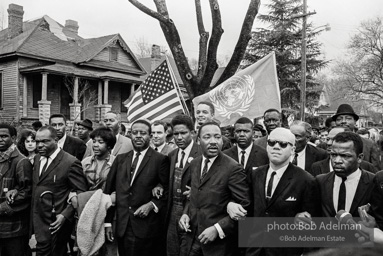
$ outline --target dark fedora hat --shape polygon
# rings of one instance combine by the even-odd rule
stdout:
[[[332,120],[336,121],[336,118],[340,115],[350,115],[354,117],[354,118],[356,122],[359,118],[359,117],[354,111],[352,107],[348,104],[341,104],[338,108],[336,113],[333,117],[332,115]]]
[[[77,122],[77,125],[79,125],[83,126],[92,131],[93,129],[92,125],[92,121],[88,119],[84,119],[84,120]]]

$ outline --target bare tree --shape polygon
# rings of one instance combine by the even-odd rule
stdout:
[[[153,0],[157,10],[153,10],[144,5],[139,0],[129,0],[133,5],[146,14],[158,20],[162,30],[176,63],[182,80],[191,99],[208,91],[214,74],[218,67],[217,60],[217,50],[223,33],[221,13],[218,0],[209,0],[212,20],[212,29],[211,34],[205,30],[202,14],[201,0],[195,0],[195,9],[199,35],[199,48],[198,71],[194,74],[190,66],[181,43],[180,37],[176,25],[170,17],[165,0]],[[260,0],[250,0],[247,12],[245,16],[239,37],[231,58],[217,84],[221,83],[233,75],[234,75],[244,55],[248,43],[251,38],[251,31],[254,20],[258,12],[260,4]]]
[[[340,85],[347,89],[350,99],[354,98],[359,100],[363,99],[377,106],[383,106],[383,17],[376,17],[376,18],[362,22],[358,30],[358,33],[351,38],[348,47],[348,55],[343,60],[339,61],[334,69],[334,72],[337,76]]]

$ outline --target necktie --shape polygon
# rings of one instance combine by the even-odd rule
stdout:
[[[345,182],[347,179],[347,177],[340,177],[342,178],[342,182],[340,186],[338,202],[338,211],[341,210],[345,210],[346,196],[346,189]]]
[[[274,170],[271,174],[268,184],[267,190],[266,193],[266,200],[267,202],[271,199],[272,195],[272,190],[274,179],[276,173]]]
[[[158,151],[158,148],[156,146],[155,151]]]
[[[40,174],[40,176],[45,172],[48,166],[49,157],[46,158],[46,163],[44,165],[42,170]]]
[[[295,153],[294,160],[293,158],[292,164],[297,165],[297,161],[298,153]]]
[[[208,171],[208,163],[210,162],[209,159],[206,158],[204,162],[204,166],[201,176],[201,182],[206,175]]]
[[[131,180],[133,177],[133,175],[136,168],[138,162],[139,156],[141,153],[139,152],[137,152],[133,162],[131,166],[131,171],[130,169],[131,175]]]
[[[245,155],[246,151],[241,151],[242,154],[241,159],[241,164],[244,168],[245,166]]]
[[[179,168],[182,169],[183,169],[183,163],[185,155],[185,152],[183,151],[181,151],[181,156],[182,154],[181,159],[179,164]]]

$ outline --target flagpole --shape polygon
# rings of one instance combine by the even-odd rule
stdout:
[[[185,114],[189,116],[190,116],[190,114],[187,107],[183,96],[179,86],[176,80],[176,78],[173,70],[168,59],[167,55],[165,55],[165,56],[169,69],[173,83],[174,86],[176,90],[180,102],[183,107],[184,111],[184,115]]]

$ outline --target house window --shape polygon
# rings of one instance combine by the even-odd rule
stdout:
[[[0,70],[0,108],[3,108],[3,74]]]
[[[32,107],[34,108],[38,108],[38,101],[42,100],[41,99],[42,93],[42,75],[40,74],[36,75],[34,75],[32,79],[33,87],[33,94]]]
[[[114,47],[110,47],[112,48],[109,48],[110,57],[110,61],[117,61],[118,55],[118,49]]]

